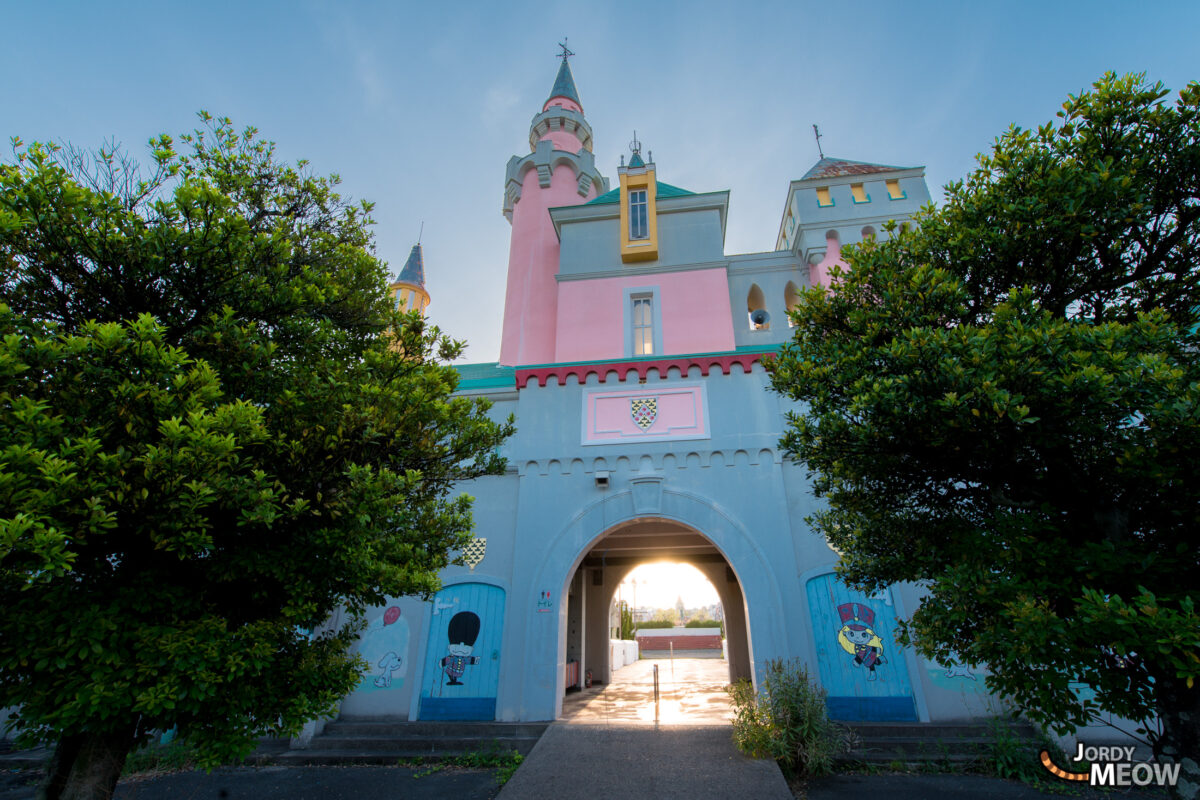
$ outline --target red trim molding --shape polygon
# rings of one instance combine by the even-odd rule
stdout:
[[[728,374],[733,364],[740,364],[746,373],[750,372],[752,364],[771,354],[766,352],[753,352],[707,356],[699,355],[653,360],[640,359],[636,360],[536,366],[516,369],[516,385],[518,389],[527,388],[529,381],[534,380],[538,386],[545,386],[548,378],[555,377],[560,386],[565,384],[567,377],[574,375],[580,384],[584,384],[590,374],[597,374],[600,383],[606,383],[610,372],[616,372],[618,381],[622,382],[628,379],[630,372],[635,372],[639,380],[644,380],[651,369],[657,370],[659,378],[665,378],[670,368],[679,368],[681,376],[686,378],[692,367],[699,367],[702,375],[707,377],[713,368],[719,369],[721,374]]]

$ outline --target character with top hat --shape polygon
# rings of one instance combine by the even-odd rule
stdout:
[[[875,613],[872,609],[862,603],[844,603],[838,606],[838,613],[843,624],[837,635],[838,643],[848,654],[852,655],[856,666],[865,667],[868,671],[867,680],[873,681],[877,680],[876,668],[887,663],[883,655],[882,641],[873,629]]]

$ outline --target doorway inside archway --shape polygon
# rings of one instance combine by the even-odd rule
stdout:
[[[659,712],[670,709],[674,717],[712,716],[698,713],[719,703],[720,721],[728,720],[724,686],[750,674],[750,646],[744,593],[730,562],[710,540],[690,527],[669,520],[643,519],[617,526],[595,541],[581,558],[569,584],[566,621],[562,633],[566,654],[563,717],[570,718],[582,700],[574,692],[589,697],[604,693],[609,715],[623,703],[646,703],[651,695],[653,668],[657,661],[660,691]],[[674,706],[664,706],[664,690],[669,688]],[[679,718],[683,722],[702,722],[706,720]]]

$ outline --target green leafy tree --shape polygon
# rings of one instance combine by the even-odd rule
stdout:
[[[634,626],[633,613],[629,606],[624,600],[619,603],[620,632],[619,636],[621,640],[634,640]]]
[[[393,596],[433,593],[449,553],[470,538],[470,497],[454,494],[454,484],[503,470],[498,449],[513,428],[489,419],[486,402],[451,397],[458,377],[446,363],[462,350],[416,314],[398,315],[387,297],[385,267],[373,254],[368,203],[352,204],[335,193],[336,181],[276,161],[273,145],[204,114],[205,128],[185,137],[182,153],[166,135],[155,140],[150,174],[117,152],[16,145],[14,162],[0,167],[0,651],[0,706],[16,705],[23,739],[57,742],[44,790],[49,798],[110,797],[128,752],[155,731],[176,727],[210,765],[245,755],[260,735],[287,735],[334,705],[359,682],[363,663],[349,652],[365,609]],[[345,623],[328,623],[339,608]]]
[[[988,665],[990,688],[1011,698],[1034,719],[1062,733],[1095,720],[1101,710],[1152,723],[1149,732],[1158,759],[1182,762],[1190,796],[1200,784],[1200,618],[1195,605],[1200,579],[1195,533],[1200,527],[1200,340],[1194,331],[1200,299],[1200,86],[1193,82],[1170,104],[1162,86],[1108,74],[1089,91],[1068,98],[1056,124],[1004,133],[966,181],[948,185],[944,207],[924,209],[916,229],[847,250],[848,270],[836,276],[833,291],[807,290],[793,315],[797,332],[773,366],[773,387],[800,402],[782,444],[806,465],[829,508],[814,517],[815,526],[842,555],[838,571],[847,582],[870,589],[900,581],[920,582],[929,592],[901,633],[927,657]]]

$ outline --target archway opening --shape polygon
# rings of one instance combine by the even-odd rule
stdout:
[[[612,529],[589,546],[569,582],[566,622],[561,634],[566,656],[564,718],[578,718],[580,705],[590,702],[592,710],[583,717],[618,714],[622,718],[645,718],[656,711],[650,700],[652,676],[657,666],[661,720],[699,724],[728,722],[728,700],[723,687],[751,673],[750,645],[744,592],[727,558],[707,537],[687,526],[670,520],[640,519]]]

